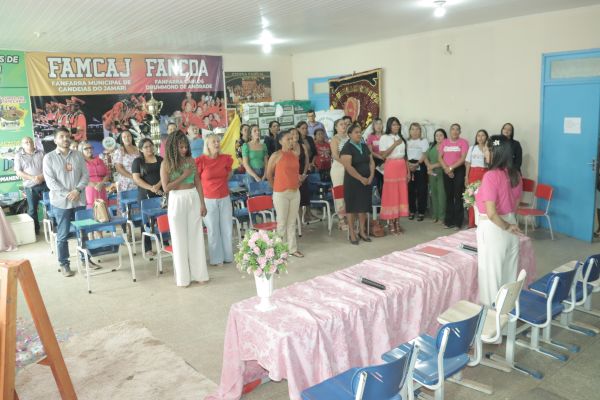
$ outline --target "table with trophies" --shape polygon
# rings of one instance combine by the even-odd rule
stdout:
[[[217,392],[206,398],[210,400],[227,400],[240,399],[245,385],[253,381],[269,379],[276,381],[287,379],[290,400],[298,400],[302,390],[350,368],[383,363],[380,354],[425,332],[432,334],[438,329],[437,316],[457,301],[464,299],[478,302],[477,254],[460,248],[461,244],[476,246],[476,233],[474,229],[442,237],[407,250],[394,252],[376,259],[365,260],[351,267],[275,290],[271,300],[275,308],[265,312],[255,309],[260,300],[256,296],[231,305],[225,336],[221,381]],[[520,266],[527,271],[529,283],[536,275],[535,259],[530,238],[521,236]],[[425,254],[421,251],[427,245],[448,251],[446,255],[436,258]],[[360,283],[363,276],[386,286],[384,290]]]

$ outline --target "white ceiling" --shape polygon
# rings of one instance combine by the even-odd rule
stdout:
[[[178,53],[254,53],[262,51],[260,46],[249,43],[258,38],[261,30],[261,16],[270,22],[269,28],[275,37],[284,39],[285,43],[274,45],[273,54],[290,54],[347,45],[360,42],[525,15],[600,4],[600,0],[450,0],[446,18],[438,19],[433,17],[433,8],[426,6],[434,0],[190,0],[45,0],[0,0],[0,49],[71,52]],[[40,32],[39,39],[34,32]]]

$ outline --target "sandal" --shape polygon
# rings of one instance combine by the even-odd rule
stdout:
[[[388,222],[388,224],[389,232],[394,234],[396,233],[396,229],[395,224],[392,220],[391,222]]]
[[[295,257],[302,258],[304,257],[303,253],[299,252],[301,251],[297,251],[293,253],[290,254]]]
[[[396,226],[397,234],[401,234],[404,233],[404,230],[400,225],[399,221],[396,221]]]

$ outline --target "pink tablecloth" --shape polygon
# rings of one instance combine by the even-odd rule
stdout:
[[[439,328],[435,318],[451,305],[461,299],[478,301],[477,256],[456,248],[461,243],[476,245],[475,229],[443,237],[404,251],[395,252],[377,259],[363,261],[355,266],[276,290],[272,297],[277,309],[267,312],[256,312],[257,296],[231,305],[225,337],[222,375],[218,392],[206,398],[212,400],[240,399],[244,384],[267,372],[271,380],[288,379],[290,400],[299,399],[302,390],[349,368],[381,363],[381,355],[393,347],[410,340],[424,332],[433,333]],[[524,236],[521,240],[521,267],[527,270],[529,283],[535,275],[536,267],[530,239]],[[427,245],[448,249],[452,252],[439,260],[422,254],[414,250]],[[361,276],[386,284],[385,292],[357,282]]]

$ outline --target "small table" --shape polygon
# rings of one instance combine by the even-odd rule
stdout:
[[[112,217],[109,221],[105,222],[99,222],[93,219],[88,219],[73,221],[71,222],[72,226],[82,234],[86,231],[92,231],[100,229],[105,227],[123,225],[127,223],[127,219],[123,217]]]

